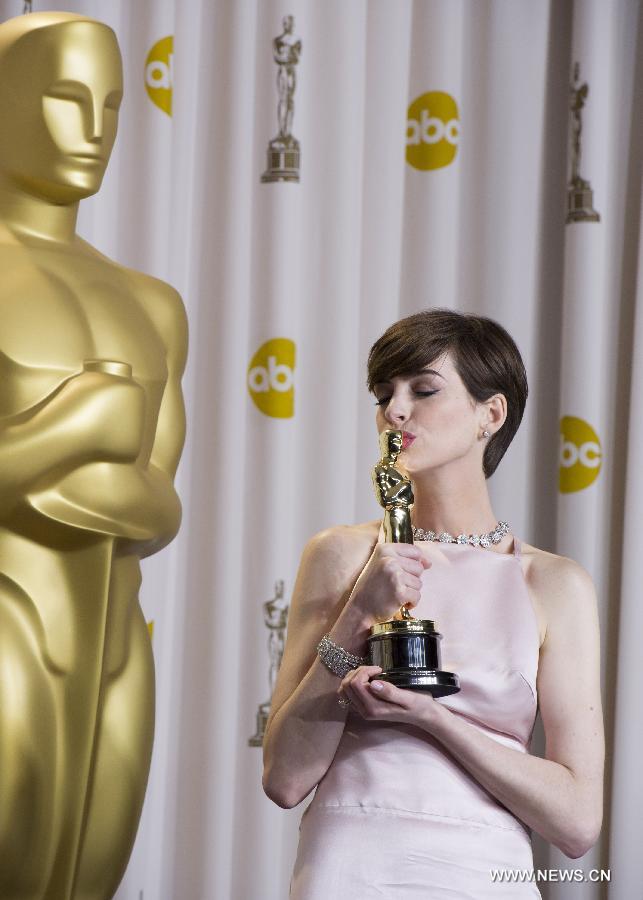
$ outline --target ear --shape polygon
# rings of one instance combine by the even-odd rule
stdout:
[[[483,404],[485,415],[485,419],[481,424],[491,432],[492,436],[501,428],[505,421],[507,416],[507,402],[504,394],[496,394]]]

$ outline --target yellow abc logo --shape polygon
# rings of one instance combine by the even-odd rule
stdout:
[[[584,420],[573,416],[565,416],[561,419],[560,426],[559,488],[561,493],[569,493],[581,490],[588,487],[595,481],[599,474],[602,462],[602,452],[599,437],[591,425]]]
[[[145,65],[145,84],[148,95],[156,105],[170,116],[172,115],[173,54],[173,36],[166,36],[153,45],[148,54]]]
[[[406,144],[406,159],[409,164],[420,170],[437,169],[448,165],[455,159],[460,133],[460,124],[457,103],[452,96],[443,92],[433,91],[422,94],[411,103],[408,110]]]
[[[253,356],[248,367],[247,382],[249,393],[258,409],[268,416],[279,418],[291,418],[294,414],[294,385],[295,345],[293,341],[287,338],[273,338],[262,345]]]

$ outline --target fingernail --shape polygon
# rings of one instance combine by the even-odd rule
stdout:
[[[370,685],[372,689],[379,692],[383,689],[383,683],[378,681],[371,681]]]

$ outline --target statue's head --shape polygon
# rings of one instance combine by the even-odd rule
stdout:
[[[60,11],[19,16],[0,25],[0,177],[28,193],[61,205],[70,204],[99,191],[116,136],[118,113],[123,91],[122,61],[115,34],[108,26],[87,18]]]
[[[285,33],[290,34],[293,32],[294,26],[294,18],[291,14],[283,17],[282,23]]]
[[[387,429],[380,434],[380,450],[383,457],[390,456],[397,458],[403,447],[403,432],[399,430],[389,430]]]

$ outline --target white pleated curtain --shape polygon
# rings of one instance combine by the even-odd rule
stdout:
[[[603,634],[604,696],[608,734],[606,817],[601,841],[584,859],[572,862],[536,839],[536,865],[542,868],[611,868],[611,884],[583,884],[582,898],[632,900],[643,882],[643,784],[637,758],[643,739],[643,704],[638,693],[643,565],[636,545],[643,495],[638,453],[643,437],[638,398],[643,390],[643,259],[639,257],[642,53],[640,8],[636,0],[352,0],[186,0],[35,2],[33,7],[78,11],[109,22],[118,35],[125,62],[126,94],[115,153],[101,193],[81,207],[80,232],[108,256],[171,282],[184,295],[191,326],[191,350],[185,385],[190,431],[178,479],[185,521],[175,544],[144,564],[143,607],[153,626],[157,679],[157,724],[153,764],[141,827],[118,900],[281,900],[286,897],[302,808],[284,813],[261,794],[261,751],[247,743],[255,733],[257,708],[268,698],[270,657],[266,604],[283,580],[283,603],[288,603],[301,550],[309,536],[328,525],[376,518],[368,473],[377,453],[373,408],[364,386],[367,348],[394,319],[427,306],[446,306],[492,316],[505,325],[519,343],[530,377],[530,397],[523,425],[491,485],[495,509],[525,541],[579,559],[598,583]],[[278,133],[276,71],[271,48],[287,14],[303,47],[297,68],[292,132],[302,145],[299,183],[264,183],[268,143]],[[600,220],[565,223],[571,162],[568,149],[574,63],[580,66],[575,91],[588,84],[582,107],[580,175],[588,182]],[[544,898],[578,898],[577,883],[539,883]],[[22,12],[22,1],[0,0],[1,18]]]

